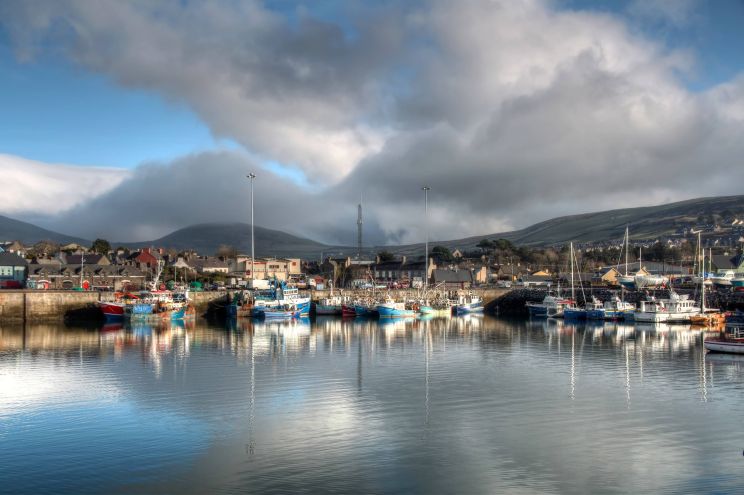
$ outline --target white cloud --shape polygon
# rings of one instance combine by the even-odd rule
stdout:
[[[34,161],[11,155],[0,154],[0,169],[6,186],[0,198],[0,213],[11,215],[22,213],[55,215],[83,204],[113,189],[129,176],[129,172],[122,169],[51,164]]]
[[[272,177],[271,185],[292,195],[279,209],[267,205],[259,223],[335,242],[353,243],[354,209],[359,193],[364,191],[368,224],[378,236],[403,242],[422,238],[420,186],[432,185],[431,239],[444,239],[526,225],[558,215],[738,192],[744,169],[735,165],[744,157],[741,78],[703,93],[690,93],[676,77],[693,66],[689,55],[637,34],[620,15],[555,10],[553,3],[540,1],[437,1],[367,6],[363,3],[345,3],[334,21],[298,7],[287,15],[255,3],[132,3],[71,1],[3,3],[0,8],[18,50],[27,55],[53,45],[84,68],[105,74],[125,86],[151,89],[192,106],[217,135],[235,138],[257,156],[299,168],[313,183],[312,191],[286,186],[285,181]],[[238,217],[243,185],[233,179],[250,163],[229,153],[193,155],[158,168],[141,167],[132,178],[97,203],[89,230],[104,222],[106,208],[145,201],[154,191],[142,177],[167,178],[180,187],[158,190],[158,204],[146,222],[121,231],[119,235],[161,233],[189,222]],[[218,199],[219,209],[190,207],[188,216],[174,207],[184,190]],[[669,15],[678,22],[694,14],[694,4],[685,2]]]

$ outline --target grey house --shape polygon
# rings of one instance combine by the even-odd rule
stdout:
[[[26,260],[15,254],[7,252],[0,252],[0,288],[22,288],[25,284],[27,276],[27,268],[28,264]]]

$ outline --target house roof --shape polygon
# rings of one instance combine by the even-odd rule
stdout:
[[[25,267],[28,266],[28,262],[26,260],[15,254],[7,252],[2,252],[0,255],[0,266],[21,266]]]
[[[458,271],[439,269],[435,269],[433,272],[433,278],[435,282],[454,282],[458,283],[465,282],[472,282],[471,272],[467,270],[458,270]]]
[[[74,265],[81,265],[84,256],[84,263],[94,265],[98,264],[104,257],[104,255],[96,254],[88,254],[82,255],[79,254],[75,255],[67,255],[65,258],[67,264]]]
[[[725,255],[712,255],[712,264],[716,266],[719,269],[736,269],[744,263],[744,255],[740,254],[735,256]]]
[[[193,267],[198,268],[228,268],[228,264],[225,262],[217,258],[198,258],[196,259],[190,260],[189,264]]]

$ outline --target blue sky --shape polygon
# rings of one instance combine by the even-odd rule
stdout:
[[[0,103],[4,122],[0,127],[0,152],[44,162],[117,167],[132,167],[147,160],[169,160],[173,157],[207,149],[235,146],[231,140],[213,138],[207,126],[185,106],[164,100],[157,94],[123,88],[109,82],[102,76],[81,70],[62,60],[37,59],[27,63],[17,61],[7,43],[0,43]]]
[[[665,1],[639,0],[635,2],[627,0],[558,0],[557,4],[569,9],[603,12],[621,17],[627,22],[630,29],[650,38],[660,41],[672,49],[689,50],[695,56],[696,65],[693,73],[680,75],[686,86],[693,91],[700,91],[729,80],[744,69],[744,0],[669,0]],[[633,9],[635,3],[648,5],[657,3],[661,6],[678,6],[689,14],[684,22],[675,23],[662,15],[654,17],[644,16]]]

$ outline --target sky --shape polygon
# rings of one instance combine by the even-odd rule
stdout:
[[[364,197],[365,244],[419,242],[426,234],[422,186],[428,185],[430,238],[441,240],[508,231],[561,215],[740,193],[744,175],[744,1],[652,0],[503,0],[342,2],[240,1],[5,1],[0,4],[0,170],[8,186],[0,197],[0,213],[79,237],[143,242],[195,223],[249,221],[249,172],[255,172],[255,223],[333,244],[356,244],[356,203]]]

